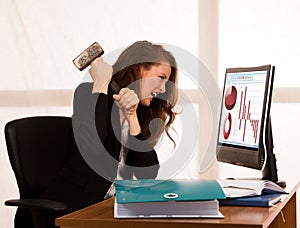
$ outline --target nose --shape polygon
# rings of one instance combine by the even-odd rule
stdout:
[[[159,89],[160,91],[160,93],[165,93],[165,87],[166,89],[165,83],[166,82],[162,83]]]

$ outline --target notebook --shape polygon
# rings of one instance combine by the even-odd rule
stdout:
[[[228,206],[226,205],[233,206],[251,206],[266,207],[270,207],[274,205],[280,201],[281,199],[281,194],[273,193],[275,194],[266,194],[258,196],[244,197],[234,198],[230,198],[222,200],[219,200],[219,205],[224,206]]]

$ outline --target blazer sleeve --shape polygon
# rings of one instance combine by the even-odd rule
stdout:
[[[92,94],[92,90],[93,84],[91,83],[81,83],[76,89],[74,94],[73,103],[73,112],[72,121],[73,129],[77,145],[78,144],[85,144],[85,146],[92,145],[96,145],[99,140],[98,137],[104,142],[106,137],[106,131],[104,130],[98,135],[95,118],[96,107],[98,100],[102,100],[102,103],[105,103],[106,95],[97,93]],[[107,119],[107,109],[104,109],[105,105],[101,108],[103,121],[98,123],[102,129],[106,129]]]
[[[108,151],[105,147],[105,141],[111,141],[107,139],[107,125],[110,122],[107,120],[108,112],[108,96],[101,93],[92,94],[92,83],[82,83],[77,88],[74,95],[73,105],[74,111],[72,118],[73,130],[76,143],[81,154],[92,169],[99,170],[107,176],[107,178],[113,180],[117,169],[117,163],[119,162],[110,157],[111,151]],[[102,118],[97,118],[97,122],[95,116],[98,115]]]
[[[151,179],[156,177],[158,173],[159,167],[159,163],[156,151],[154,149],[146,140],[140,139],[143,138],[138,135],[139,136],[132,136],[128,133],[128,154],[126,160],[126,164],[132,167],[135,177],[139,179]]]
[[[92,120],[96,105],[98,97],[99,94],[92,94],[92,90],[93,84],[91,83],[82,83],[76,88],[73,99],[73,111],[72,122],[73,128],[75,132],[79,131],[84,125],[90,124],[90,122],[86,122]]]

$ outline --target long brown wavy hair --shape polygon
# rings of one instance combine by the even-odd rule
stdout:
[[[169,130],[175,118],[176,114],[173,109],[177,102],[178,96],[177,84],[178,78],[177,64],[175,59],[171,52],[165,50],[163,46],[146,41],[137,41],[122,52],[113,66],[113,76],[112,78],[121,88],[126,87],[130,87],[136,91],[139,96],[139,83],[133,83],[141,79],[140,69],[143,67],[148,71],[152,66],[161,64],[162,63],[168,63],[171,68],[171,72],[169,80],[166,84],[166,91],[155,98],[153,98],[151,103],[148,107],[141,104],[138,105],[137,113],[141,128],[141,139],[147,140],[151,145],[155,145],[163,132],[165,131],[167,135],[173,142],[175,147],[177,145],[170,135]],[[132,88],[131,85],[135,85]]]

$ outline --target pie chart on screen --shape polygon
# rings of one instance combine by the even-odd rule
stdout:
[[[228,113],[225,118],[224,122],[223,133],[224,139],[228,139],[228,138],[230,134],[232,122],[232,118],[230,113]]]
[[[226,109],[230,110],[235,106],[237,95],[237,90],[235,86],[231,86],[227,88],[225,95],[225,105]]]

